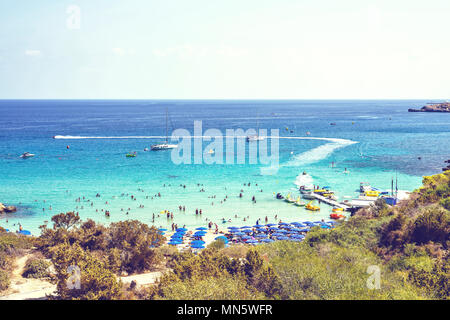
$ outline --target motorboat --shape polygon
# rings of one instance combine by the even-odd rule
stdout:
[[[373,190],[369,183],[365,182],[361,182],[360,185],[360,193],[365,193],[367,191],[371,191]]]
[[[20,158],[25,159],[32,157],[33,157],[36,155],[28,152],[24,152],[20,157]]]
[[[284,197],[280,194],[282,193],[277,193],[276,195],[276,199],[284,199]]]
[[[311,192],[307,193],[303,193],[302,195],[302,198],[310,200],[312,200],[316,199],[313,195],[313,193]]]
[[[208,152],[208,154],[213,154],[216,152],[212,149],[211,148]]]
[[[336,220],[343,219],[346,217],[342,214],[338,213],[331,213],[330,216],[330,218]]]
[[[300,193],[303,194],[308,194],[312,192],[314,190],[310,187],[306,186],[300,186],[299,189]]]

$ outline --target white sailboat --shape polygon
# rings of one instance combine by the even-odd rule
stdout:
[[[151,150],[154,151],[165,150],[177,148],[179,146],[176,144],[169,144],[168,141],[168,111],[166,108],[166,138],[165,143],[153,145],[151,146]]]
[[[257,122],[257,124],[256,135],[251,135],[246,137],[247,142],[254,141],[261,141],[265,139],[264,137],[259,135],[259,130],[258,115],[256,120]]]
[[[20,157],[20,158],[25,159],[32,157],[33,157],[36,155],[28,152],[24,152]]]

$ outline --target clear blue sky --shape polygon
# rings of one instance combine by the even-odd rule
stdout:
[[[338,0],[66,0],[0,0],[0,98],[187,99],[334,99],[356,98],[367,99],[450,98],[450,0]],[[70,15],[66,9],[71,5],[77,5],[81,11],[80,29],[68,28],[67,21]]]

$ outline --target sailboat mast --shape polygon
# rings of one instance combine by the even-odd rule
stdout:
[[[166,145],[168,142],[168,110],[166,107]]]

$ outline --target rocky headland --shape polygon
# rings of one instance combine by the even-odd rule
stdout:
[[[2,203],[0,203],[0,214],[5,213],[12,213],[17,211],[17,208],[14,206],[7,206]]]
[[[450,102],[444,102],[442,103],[431,103],[426,105],[419,109],[414,109],[412,108],[408,109],[408,112],[445,112],[450,113]]]

